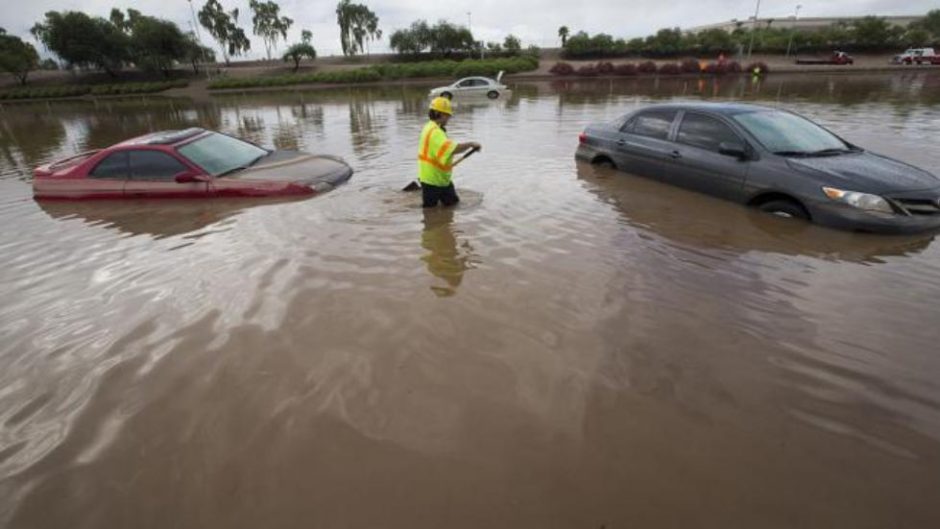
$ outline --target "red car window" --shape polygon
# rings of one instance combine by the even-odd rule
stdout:
[[[171,155],[159,151],[151,150],[134,150],[129,152],[130,180],[171,180],[180,173],[186,171],[186,167]]]
[[[89,177],[101,179],[123,180],[127,178],[129,173],[129,158],[127,152],[117,152],[109,155],[100,161],[92,170],[89,174]]]

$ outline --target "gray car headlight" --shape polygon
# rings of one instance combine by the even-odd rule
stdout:
[[[823,187],[822,189],[826,196],[834,201],[843,203],[859,209],[870,211],[875,211],[885,213],[895,213],[889,202],[882,197],[877,195],[851,191],[847,191],[829,187]]]

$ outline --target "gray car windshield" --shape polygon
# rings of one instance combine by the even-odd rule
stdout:
[[[178,152],[213,176],[219,176],[249,166],[264,156],[269,152],[254,145],[226,135],[217,133],[212,133],[178,148]]]
[[[737,114],[732,118],[746,129],[766,148],[774,153],[799,154],[809,154],[822,152],[846,150],[850,147],[836,136],[810,121],[791,113],[778,111],[759,111]]]

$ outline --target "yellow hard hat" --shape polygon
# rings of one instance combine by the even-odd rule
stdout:
[[[437,97],[432,100],[430,105],[430,109],[446,115],[453,115],[452,106],[451,101],[444,97]]]

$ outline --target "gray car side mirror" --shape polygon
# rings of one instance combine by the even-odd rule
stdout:
[[[748,156],[747,148],[744,144],[725,142],[719,144],[719,153],[723,155],[735,157],[739,159],[746,159]]]

